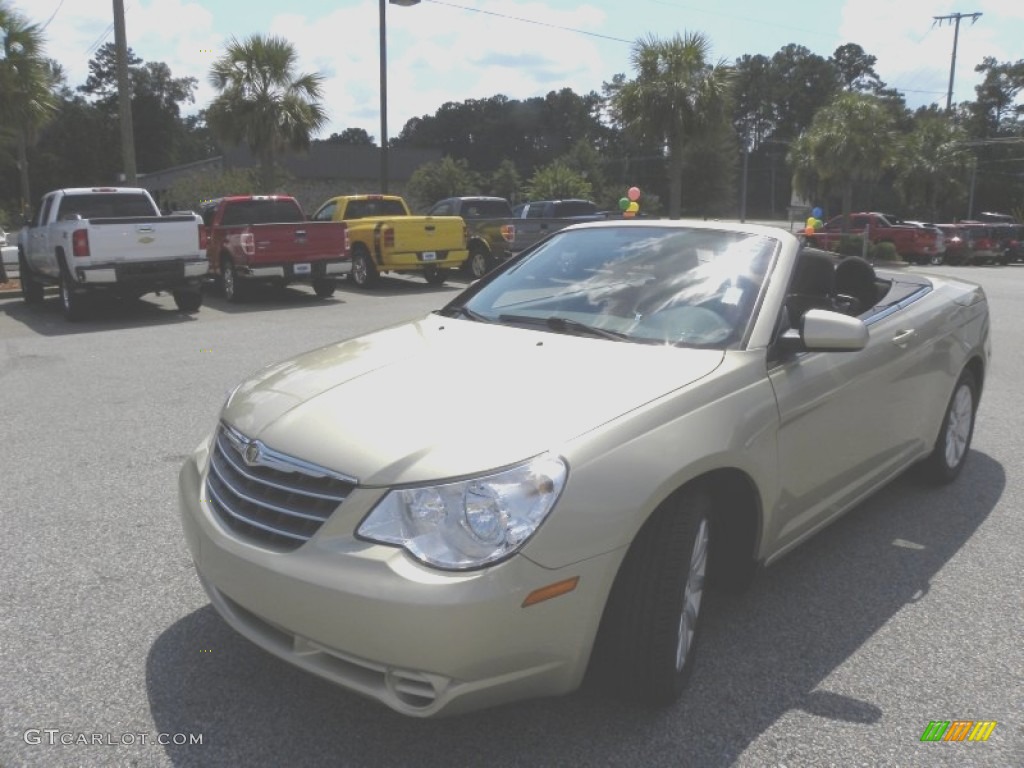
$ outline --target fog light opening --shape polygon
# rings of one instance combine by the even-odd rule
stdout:
[[[579,580],[578,576],[551,584],[533,591],[524,600],[522,604],[523,608],[569,593],[575,589]]]

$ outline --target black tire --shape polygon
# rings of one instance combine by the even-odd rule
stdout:
[[[236,303],[243,301],[245,296],[246,287],[243,280],[238,278],[238,273],[233,263],[230,258],[225,256],[221,262],[221,282],[223,289],[224,298],[229,302]]]
[[[194,313],[198,311],[202,304],[203,298],[200,289],[195,289],[188,288],[173,291],[173,297],[178,310],[185,313]]]
[[[360,245],[353,250],[352,257],[352,268],[350,273],[350,277],[355,284],[361,288],[369,288],[375,285],[378,279],[379,274],[369,254],[364,247]]]
[[[75,292],[70,274],[67,269],[62,266],[61,270],[60,287],[60,296],[62,309],[65,319],[72,322],[79,320],[83,314],[83,307],[84,295]]]
[[[41,304],[44,300],[44,286],[35,279],[28,266],[26,258],[23,252],[19,251],[19,277],[22,288],[22,295],[26,303],[33,305]]]
[[[944,259],[942,254],[934,254],[929,257],[928,263],[934,266],[938,266],[944,264]]]
[[[708,494],[693,490],[679,493],[658,509],[639,531],[621,565],[603,614],[592,660],[592,671],[599,683],[609,687],[617,695],[653,706],[668,706],[678,699],[690,678],[701,628],[700,613],[710,549],[711,503]]]
[[[447,278],[447,270],[434,267],[428,267],[424,269],[424,277],[427,283],[433,286],[442,286]]]
[[[975,376],[969,369],[965,369],[961,374],[955,386],[944,415],[939,433],[932,452],[922,465],[922,470],[926,479],[937,484],[951,483],[959,475],[967,459],[970,449],[978,401],[978,389]]]
[[[336,287],[336,282],[334,278],[315,278],[312,283],[313,290],[318,298],[328,298],[334,294]]]
[[[473,279],[480,279],[491,269],[491,260],[489,254],[480,247],[476,247],[470,250],[468,259],[465,264],[467,274]]]

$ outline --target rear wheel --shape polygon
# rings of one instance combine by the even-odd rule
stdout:
[[[61,272],[60,287],[60,297],[64,316],[67,321],[77,321],[82,317],[84,296],[75,292],[70,274],[67,269],[62,268]]]
[[[26,303],[31,304],[39,304],[43,302],[44,298],[44,288],[42,284],[35,279],[27,265],[27,261],[23,252],[19,251],[19,277],[22,288],[22,294]]]
[[[699,636],[701,611],[710,544],[710,498],[705,492],[683,491],[653,514],[637,534],[619,570],[603,615],[594,653],[595,673],[618,694],[650,705],[669,705],[679,698],[692,673],[695,650]]]
[[[488,255],[483,249],[478,247],[472,250],[466,263],[469,274],[475,279],[482,278],[489,270],[489,259]]]
[[[932,254],[927,262],[934,266],[942,265],[944,261],[942,254]]]
[[[336,281],[332,278],[315,278],[312,284],[315,294],[319,298],[328,298],[334,294],[336,287]]]
[[[437,286],[443,284],[447,277],[447,270],[436,268],[438,267],[428,267],[424,269],[424,278],[428,284]]]
[[[352,253],[352,268],[350,274],[351,278],[355,284],[361,288],[368,288],[373,286],[377,281],[379,275],[374,264],[373,264],[369,254],[364,247],[360,246]]]
[[[978,390],[975,376],[969,369],[965,369],[960,375],[945,412],[940,431],[931,455],[924,462],[923,469],[928,480],[939,483],[950,483],[960,474],[968,455],[972,438],[976,411]]]
[[[198,311],[202,304],[202,294],[199,288],[188,288],[173,291],[173,297],[178,310],[185,313],[193,313]]]
[[[230,258],[226,257],[221,261],[221,279],[223,288],[224,296],[229,302],[236,303],[242,301],[244,297],[244,288],[243,281],[239,280],[235,266]]]

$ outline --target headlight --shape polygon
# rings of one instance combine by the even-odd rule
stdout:
[[[363,521],[357,530],[357,535],[376,542],[401,546],[422,563],[445,569],[471,569],[495,562],[516,552],[537,529],[552,509],[565,483],[568,468],[562,458],[546,455],[499,473],[459,482],[393,490],[386,495]]]

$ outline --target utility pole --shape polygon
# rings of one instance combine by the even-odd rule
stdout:
[[[954,40],[953,44],[949,83],[947,95],[947,112],[952,112],[952,99],[955,71],[959,29],[962,18],[971,18],[973,25],[982,14],[981,12],[965,13],[956,12],[948,15],[933,17],[934,23],[941,26],[943,21],[949,21],[955,24]]]
[[[137,177],[131,102],[131,92],[128,74],[126,32],[123,0],[113,0],[114,22],[121,134],[123,172],[127,186],[137,186]]]

